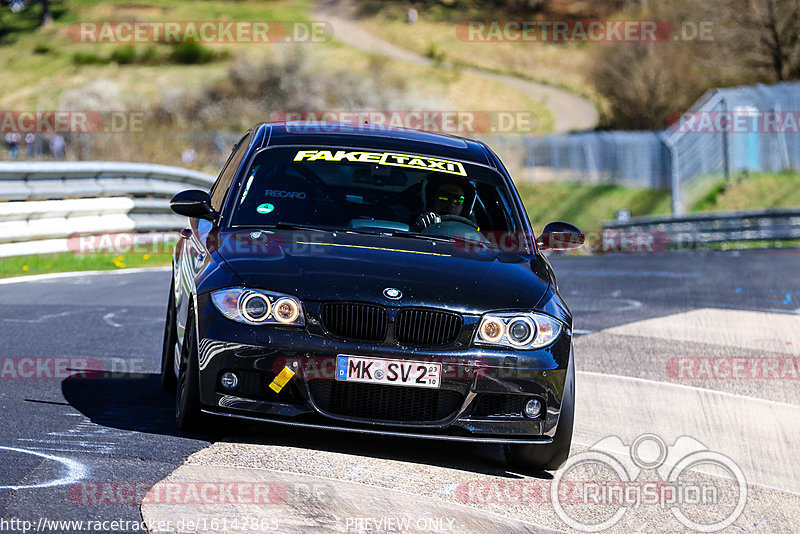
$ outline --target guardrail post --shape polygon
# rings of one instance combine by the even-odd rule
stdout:
[[[728,115],[728,107],[724,96],[721,100],[722,114],[722,119],[725,125],[722,129],[721,133],[722,137],[723,165],[723,174],[726,184],[730,179],[730,167],[729,144],[728,130],[732,125],[732,119]]]
[[[670,179],[671,205],[671,211],[673,217],[684,214],[684,210],[680,188],[678,165],[678,153],[675,145],[666,134],[661,134],[661,139],[667,148],[669,153]]]

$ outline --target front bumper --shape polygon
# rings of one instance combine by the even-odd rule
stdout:
[[[208,300],[200,297],[198,301],[200,400],[206,413],[305,427],[421,438],[500,443],[550,443],[558,423],[571,346],[571,333],[566,329],[555,343],[538,351],[489,350],[467,346],[453,350],[433,350],[341,341],[313,333],[313,329],[275,326],[251,327],[223,318]],[[334,377],[336,356],[341,354],[368,357],[442,363],[442,381],[439,389],[337,382]],[[521,414],[525,400],[536,397],[544,406],[541,416],[531,419]],[[268,387],[286,365],[296,374],[278,393]],[[236,391],[225,391],[220,384],[220,376],[230,370],[240,378]]]

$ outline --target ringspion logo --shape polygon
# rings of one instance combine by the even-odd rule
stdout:
[[[656,434],[641,434],[628,445],[618,436],[610,436],[594,444],[590,449],[570,457],[562,468],[556,472],[551,484],[551,502],[559,518],[569,527],[582,532],[601,532],[619,523],[628,512],[649,505],[668,510],[683,527],[700,532],[716,532],[731,526],[743,512],[747,499],[748,487],[743,471],[732,459],[718,452],[709,450],[702,442],[688,436],[681,436],[671,445]],[[696,477],[697,472],[723,474],[719,476]],[[655,473],[651,477],[642,473]]]
[[[464,504],[551,505],[559,518],[572,529],[582,532],[602,532],[619,524],[626,515],[634,514],[643,507],[666,509],[680,526],[664,524],[664,530],[688,529],[699,532],[716,532],[729,527],[741,516],[747,501],[747,483],[741,468],[729,457],[709,449],[699,441],[688,436],[679,436],[671,446],[655,434],[642,434],[627,444],[618,436],[609,436],[599,441],[587,450],[573,455],[554,475],[553,480],[476,480],[461,482],[456,489],[456,498]]]

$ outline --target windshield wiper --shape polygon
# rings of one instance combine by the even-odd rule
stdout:
[[[446,242],[450,243],[454,242],[467,243],[473,245],[480,245],[486,248],[490,248],[487,244],[481,241],[474,241],[458,236],[445,236],[433,234],[425,234],[413,232],[391,231],[392,232],[384,232],[393,237],[403,237],[417,239],[430,240],[440,242]]]
[[[493,248],[481,241],[475,241],[458,236],[445,236],[433,234],[425,234],[416,232],[381,229],[368,230],[359,228],[319,227],[318,226],[279,222],[277,223],[255,226],[252,228],[267,229],[289,230],[312,231],[335,232],[350,232],[363,235],[384,236],[399,237],[431,241],[451,243],[456,242],[480,246],[487,249]]]
[[[284,223],[280,222],[278,223],[260,225],[256,228],[265,229],[292,230],[319,231],[338,231],[334,228],[324,227],[291,223]]]

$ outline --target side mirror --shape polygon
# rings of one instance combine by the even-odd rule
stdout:
[[[537,246],[542,250],[565,250],[578,248],[584,244],[585,238],[584,234],[576,227],[570,224],[562,222],[551,222],[546,225],[541,235],[537,239]]]
[[[211,206],[211,198],[207,192],[200,190],[185,190],[174,195],[170,202],[170,208],[177,214],[193,218],[198,218],[216,222],[218,214]]]

